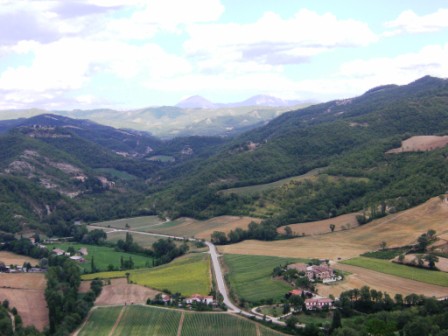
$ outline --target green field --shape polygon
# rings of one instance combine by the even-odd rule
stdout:
[[[175,160],[175,158],[171,156],[163,155],[156,155],[149,158],[147,159],[150,161],[168,162],[174,162]]]
[[[130,280],[135,283],[160,290],[167,289],[174,293],[179,292],[186,296],[197,293],[207,295],[211,289],[211,283],[210,262],[208,254],[191,254],[175,260],[168,264],[150,269],[113,272],[104,272],[85,275],[81,276],[83,280],[90,280],[96,278],[100,278],[104,279],[109,278],[125,277],[126,272],[130,272]]]
[[[123,307],[110,307],[108,308],[100,308],[93,310],[90,317],[85,325],[82,329],[78,336],[87,336],[91,335],[100,336],[108,336],[110,331],[116,320],[119,314]]]
[[[291,177],[283,179],[273,182],[269,183],[243,187],[236,188],[232,188],[219,191],[221,193],[225,195],[229,195],[233,193],[239,195],[247,195],[264,192],[264,191],[278,188],[292,181],[299,181],[315,177],[324,169],[322,168],[318,168],[310,171],[305,174]]]
[[[116,269],[120,269],[121,260],[122,256],[125,260],[132,258],[135,268],[152,267],[152,258],[150,257],[122,252],[116,252],[113,248],[102,246],[68,243],[59,243],[47,245],[48,249],[59,248],[67,251],[69,246],[73,246],[75,250],[79,250],[82,246],[88,249],[88,255],[84,256],[85,262],[79,264],[81,268],[84,272],[91,272],[91,258],[94,257],[94,263],[96,268],[102,271],[108,270],[108,265],[113,265]]]
[[[107,228],[108,227],[119,229],[126,229],[128,226],[130,230],[135,230],[148,228],[152,226],[157,225],[165,222],[157,216],[143,216],[139,217],[133,217],[115,220],[100,222],[95,223],[91,223],[91,225],[103,227]]]
[[[430,284],[433,284],[448,287],[448,273],[423,269],[399,264],[393,263],[387,260],[375,259],[364,257],[359,257],[343,261],[342,263],[369,269],[383,273],[414,280]]]
[[[272,298],[275,301],[279,301],[292,287],[286,283],[280,280],[273,279],[271,275],[273,270],[277,266],[293,262],[299,262],[300,260],[292,258],[286,258],[263,256],[225,254],[224,259],[229,271],[227,277],[233,292],[239,297],[251,302],[258,303]]]
[[[224,313],[207,313],[185,312],[157,307],[132,305],[124,307],[102,307],[93,310],[87,322],[80,332],[78,336],[105,336],[109,335],[116,336],[126,336],[130,335],[135,336],[177,336],[179,331],[179,335],[186,336],[249,336],[253,335],[268,336],[278,336],[282,334],[247,319],[240,317]],[[114,331],[113,329],[114,325],[122,309],[121,318]],[[180,323],[182,314],[184,315],[181,328]]]

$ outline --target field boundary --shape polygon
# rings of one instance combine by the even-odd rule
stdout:
[[[185,312],[182,312],[181,317],[179,323],[177,334],[177,336],[181,336],[183,324],[185,317]]]
[[[112,336],[114,333],[117,327],[121,320],[126,308],[124,305],[120,312],[111,330],[108,335],[108,336]]]

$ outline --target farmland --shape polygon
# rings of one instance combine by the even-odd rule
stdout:
[[[448,274],[444,272],[432,271],[424,269],[397,264],[386,260],[375,259],[364,257],[359,257],[341,262],[345,264],[365,268],[379,272],[426,283],[431,284],[448,287]]]
[[[318,168],[310,171],[305,174],[297,176],[287,178],[283,179],[273,182],[269,183],[243,187],[226,189],[219,192],[225,195],[229,195],[233,193],[239,195],[249,195],[266,191],[282,187],[284,185],[289,183],[293,181],[300,181],[308,179],[313,178],[319,174],[323,170],[322,168]]]
[[[149,298],[153,299],[159,292],[143,286],[135,284],[128,284],[126,278],[122,278],[118,279],[112,279],[110,285],[104,285],[100,295],[98,297],[95,302],[95,305],[103,306],[108,305],[113,305],[130,303],[139,304],[145,304],[147,299]]]
[[[33,325],[40,330],[43,330],[48,324],[48,310],[44,295],[46,284],[45,274],[41,273],[16,273],[12,274],[4,273],[0,273],[0,280],[1,285],[0,292],[0,298],[3,300],[8,300],[11,307],[16,307],[23,320],[24,326]]]
[[[209,254],[199,254],[193,255],[191,254],[175,260],[168,264],[150,269],[122,271],[114,272],[105,272],[83,275],[83,280],[90,280],[97,277],[103,279],[125,277],[126,273],[130,273],[130,280],[134,283],[160,290],[168,289],[172,292],[179,292],[185,295],[190,295],[196,293],[207,295],[211,288],[211,279]]]
[[[102,246],[81,244],[63,243],[55,244],[48,245],[49,249],[58,248],[62,249],[66,251],[71,245],[76,251],[83,247],[87,248],[88,252],[88,255],[84,256],[85,262],[79,264],[82,270],[87,273],[91,272],[91,265],[92,255],[94,258],[94,264],[97,269],[101,271],[107,271],[110,264],[116,269],[119,269],[121,265],[121,258],[128,261],[131,257],[136,268],[148,267],[152,267],[152,258],[147,256],[115,251],[113,248]]]
[[[210,336],[214,335],[223,336],[248,336],[252,335],[269,336],[278,336],[282,334],[251,321],[234,315],[223,313],[207,313],[185,312],[176,310],[147,306],[129,305],[125,307],[99,307],[93,310],[88,320],[77,336],[85,336],[94,335],[98,336],[109,335],[113,336],[126,335],[132,335],[136,336],[145,335],[159,335],[174,336],[178,335],[193,336]]]
[[[345,259],[355,257],[367,251],[378,250],[380,242],[385,241],[388,247],[396,247],[415,242],[420,235],[430,229],[436,230],[437,234],[444,234],[448,232],[446,221],[448,214],[448,203],[436,197],[416,207],[405,211],[390,215],[354,229],[336,232],[332,234],[312,236],[287,240],[268,242],[251,240],[236,244],[218,247],[220,251],[225,253],[263,255],[305,258],[321,258],[334,259],[338,257]]]
[[[332,218],[323,220],[304,223],[299,223],[287,225],[292,229],[293,234],[298,235],[311,235],[322,234],[331,232],[330,226],[331,224],[335,225],[334,231],[339,231],[354,228],[359,225],[355,217],[360,213],[351,213]],[[284,226],[277,229],[278,233],[285,233],[284,228],[286,227]]]
[[[273,279],[271,275],[274,267],[288,263],[300,261],[293,258],[286,258],[259,256],[237,255],[225,255],[224,260],[228,270],[228,280],[232,290],[240,299],[243,298],[248,301],[255,302],[259,302],[267,300],[271,298],[277,301],[284,297],[287,292],[291,290],[291,286],[280,280]]]
[[[97,226],[108,228],[124,229],[128,228],[131,230],[135,230],[144,229],[151,226],[158,225],[165,222],[156,216],[142,216],[140,217],[133,217],[115,220],[100,222],[96,223],[92,223],[92,225]]]
[[[397,293],[404,295],[408,295],[414,293],[427,296],[444,297],[448,295],[448,288],[443,286],[433,285],[379,272],[364,268],[343,264],[338,264],[333,267],[346,272],[350,273],[343,281],[328,285],[318,284],[318,294],[325,296],[332,294],[337,297],[339,296],[341,292],[356,288],[360,288],[363,286],[368,286],[377,290],[389,293],[392,296]]]
[[[403,141],[402,142],[401,147],[390,150],[386,153],[396,154],[404,152],[424,151],[433,150],[439,148],[445,147],[448,143],[448,136],[414,136]]]
[[[33,266],[38,264],[40,262],[36,259],[35,259],[5,251],[0,251],[0,261],[4,263],[6,264],[4,265],[17,265],[22,266],[24,262],[28,262]]]

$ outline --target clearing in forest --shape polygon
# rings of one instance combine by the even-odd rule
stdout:
[[[402,142],[401,147],[389,150],[385,153],[392,154],[396,154],[405,152],[428,151],[444,147],[448,144],[448,136],[414,136],[403,141]]]

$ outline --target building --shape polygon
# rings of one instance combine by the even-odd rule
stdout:
[[[304,264],[299,263],[295,264],[291,264],[287,266],[287,269],[296,269],[299,273],[303,273],[307,276],[310,281],[321,280],[324,282],[336,281],[335,276],[334,270],[330,267],[325,265],[311,265],[311,266]]]
[[[332,300],[328,298],[314,298],[310,299],[306,299],[305,301],[305,305],[307,310],[320,310],[325,308],[329,308],[333,307],[333,300]]]
[[[185,299],[185,301],[187,304],[191,304],[194,302],[199,303],[212,304],[214,301],[213,296],[203,296],[199,294],[194,294],[190,297]]]

